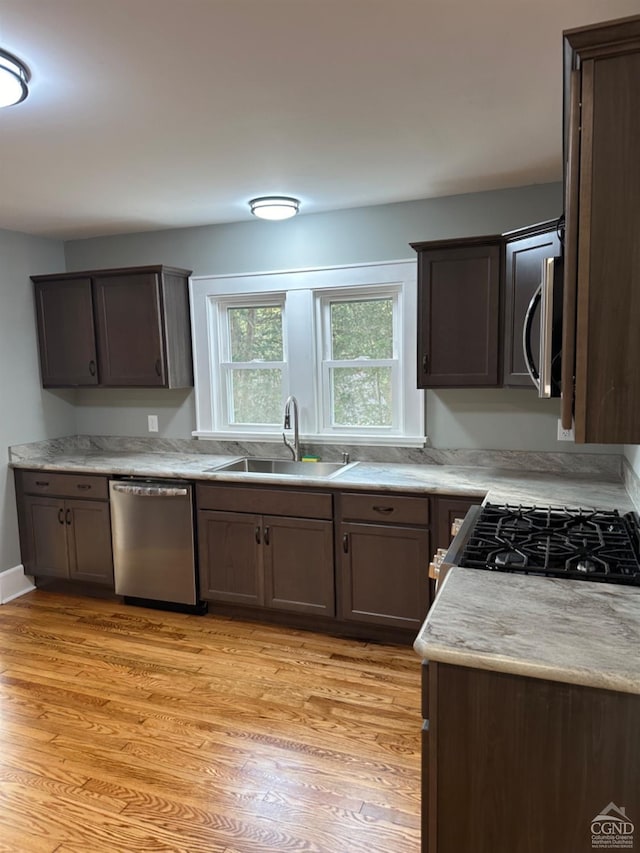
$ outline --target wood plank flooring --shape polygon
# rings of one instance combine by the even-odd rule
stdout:
[[[113,601],[78,597],[38,590],[0,608],[0,853],[265,853],[311,851],[318,853],[419,853],[420,662],[409,647],[378,645],[213,616],[196,617],[125,606]]]

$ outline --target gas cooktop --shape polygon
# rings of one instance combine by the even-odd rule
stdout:
[[[457,565],[470,568],[617,583],[640,585],[640,528],[636,513],[621,514],[617,511],[598,511],[549,507],[533,507],[487,504],[482,507],[467,539]]]

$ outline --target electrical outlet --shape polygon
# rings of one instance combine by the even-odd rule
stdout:
[[[148,432],[158,432],[158,415],[148,415]]]
[[[573,425],[570,429],[564,429],[562,426],[562,422],[559,418],[557,424],[557,441],[575,441]]]

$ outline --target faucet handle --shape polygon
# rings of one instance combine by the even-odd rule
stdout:
[[[350,456],[348,452],[343,451],[342,454],[342,463],[347,465],[350,461]]]

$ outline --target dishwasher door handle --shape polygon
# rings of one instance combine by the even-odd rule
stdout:
[[[186,497],[189,493],[188,489],[184,487],[156,486],[157,485],[137,484],[115,483],[111,482],[113,491],[140,497]]]

